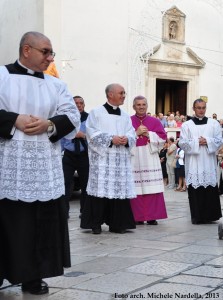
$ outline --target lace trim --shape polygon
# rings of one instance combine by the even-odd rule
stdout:
[[[192,141],[194,140],[190,139],[186,142],[184,142],[180,141],[180,147],[186,152],[191,152],[192,148],[190,145],[194,142]]]
[[[55,143],[53,144],[48,141],[44,142],[22,141],[17,141],[13,140],[7,141],[0,139],[0,184],[1,188],[0,193],[0,199],[7,198],[13,200],[21,200],[31,202],[36,200],[45,201],[58,198],[64,193],[64,182],[60,149],[60,143]]]
[[[222,140],[215,138],[214,139],[214,144],[217,145],[218,149],[222,144]]]
[[[91,148],[91,149],[99,154],[104,155],[104,152],[101,151],[104,150],[107,152],[112,147],[108,147],[111,145],[112,137],[114,137],[110,134],[104,133],[102,133],[91,139],[89,143],[89,148]],[[133,138],[128,137],[128,143],[129,147],[117,146],[113,146],[115,145],[111,146],[114,147],[119,148],[117,147],[124,148],[128,151],[135,145],[135,139]]]
[[[189,185],[191,184],[195,189],[201,186],[205,187],[206,188],[207,186],[211,186],[215,187],[217,183],[217,180],[215,172],[209,173],[208,173],[204,171],[204,172],[198,174],[194,174],[189,172],[187,176],[187,185]]]
[[[112,135],[104,133],[102,133],[91,139],[89,143],[89,148],[91,148],[91,149],[99,154],[103,155],[103,150],[107,150],[109,147],[111,143],[112,139]]]
[[[135,188],[131,167],[130,158],[130,153],[125,147],[121,146],[113,146],[112,148],[108,148],[102,157],[99,153],[90,151],[89,156],[90,165],[89,178],[87,189],[88,194],[98,197],[105,197],[111,199],[121,199],[132,198],[136,197]]]

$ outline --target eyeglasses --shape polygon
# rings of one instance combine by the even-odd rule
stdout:
[[[40,52],[46,57],[52,56],[54,58],[56,54],[56,53],[51,50],[47,49],[39,49],[34,47],[30,45],[28,45],[29,47],[34,49]]]
[[[207,109],[205,108],[207,107],[194,107],[194,109],[203,110]]]
[[[124,91],[117,93],[120,95],[125,95],[126,97],[127,93]]]

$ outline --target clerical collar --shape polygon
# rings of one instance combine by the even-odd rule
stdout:
[[[194,117],[200,121],[202,121],[205,116],[201,118],[200,118],[195,115]]]
[[[197,125],[202,125],[207,124],[208,119],[205,115],[203,118],[199,118],[195,116],[192,118],[192,121]]]
[[[34,75],[35,71],[32,70],[23,65],[19,60],[19,58],[17,61],[19,65],[25,69],[26,69],[28,74]]]
[[[119,106],[115,106],[110,103],[107,101],[107,104],[113,108],[115,111],[118,107]]]
[[[5,66],[10,74],[27,75],[34,77],[35,77],[39,78],[44,79],[44,75],[43,72],[35,72],[32,70],[28,69],[23,65],[21,63],[18,59],[14,64],[10,64],[6,65]]]
[[[118,115],[120,116],[121,115],[121,111],[119,107],[118,106],[115,110],[112,105],[111,105],[107,102],[103,105],[109,114]]]

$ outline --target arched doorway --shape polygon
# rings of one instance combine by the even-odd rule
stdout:
[[[186,81],[169,80],[165,79],[156,79],[156,113],[161,112],[165,114],[169,111],[173,112],[180,111],[180,114],[186,115],[187,113],[186,109],[187,105],[187,88],[188,82]]]

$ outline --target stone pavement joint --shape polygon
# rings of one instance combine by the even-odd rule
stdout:
[[[122,235],[110,233],[106,225],[102,226],[102,234],[96,236],[92,234],[90,230],[80,230],[79,207],[79,194],[74,195],[76,199],[70,202],[71,209],[69,223],[72,268],[65,269],[64,276],[44,279],[50,286],[48,295],[36,296],[22,293],[20,285],[10,287],[8,282],[4,281],[0,294],[0,300],[33,300],[37,299],[54,300],[96,300],[129,299],[201,299],[206,297],[210,300],[223,299],[223,241],[218,238],[218,221],[212,224],[196,225],[191,224],[187,193],[179,193],[166,189],[164,194],[168,213],[168,219],[158,221],[159,226],[138,225],[136,230],[131,230]],[[223,206],[223,196],[221,200]]]

